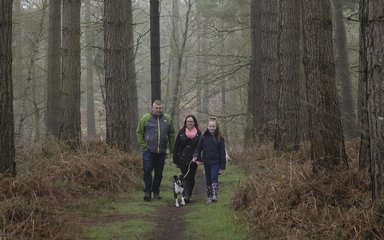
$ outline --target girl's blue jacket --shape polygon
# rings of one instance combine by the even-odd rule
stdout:
[[[225,142],[223,137],[219,138],[217,133],[212,134],[207,129],[202,135],[200,139],[194,154],[195,158],[201,156],[199,161],[201,161],[205,163],[210,165],[215,164],[220,164],[220,169],[224,170],[226,166],[226,165]]]

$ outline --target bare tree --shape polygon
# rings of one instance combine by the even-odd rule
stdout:
[[[188,38],[189,24],[190,24],[189,19],[192,5],[190,0],[188,0],[187,5],[187,10],[185,18],[185,22],[182,34],[182,37],[180,45],[176,44],[177,49],[176,62],[175,82],[174,87],[172,94],[173,97],[172,102],[170,113],[171,116],[178,122],[179,119],[178,114],[178,110],[180,101],[181,79],[181,73],[184,55],[185,51],[186,43]]]
[[[48,7],[47,2],[43,2],[41,9],[42,13],[39,20],[38,25],[38,29],[35,36],[30,43],[30,53],[28,57],[27,72],[27,76],[25,81],[22,95],[20,97],[21,100],[19,108],[19,118],[16,129],[15,134],[16,142],[23,136],[25,128],[27,124],[27,119],[33,114],[35,117],[35,126],[39,126],[40,117],[36,115],[40,115],[40,110],[38,106],[37,98],[36,94],[36,80],[34,77],[35,72],[36,64],[38,57],[39,49],[44,36],[44,21]],[[35,137],[39,134],[39,127],[34,129],[36,134]],[[32,107],[32,113],[27,109],[31,109],[31,104],[35,106]]]
[[[343,4],[339,1],[331,1],[333,5],[335,27],[334,28],[334,36],[335,50],[336,78],[340,86],[339,94],[340,96],[340,102],[342,121],[344,132],[346,137],[356,137],[356,121],[355,106],[356,104],[353,97],[352,86],[352,80],[350,74],[349,60],[348,58],[347,39],[343,13]]]
[[[0,173],[15,176],[16,174],[15,154],[14,137],[13,105],[12,69],[12,0],[4,0],[0,2],[0,55],[0,118]]]
[[[383,81],[384,75],[383,57],[384,51],[384,24],[383,20],[384,12],[384,2],[379,0],[375,0],[371,1],[367,1],[367,23],[365,33],[366,44],[367,74],[367,103],[368,115],[369,137],[370,167],[372,190],[372,198],[375,200],[384,198],[384,142],[383,138],[384,134],[384,103],[383,105],[384,97],[384,85]]]
[[[87,134],[88,138],[92,138],[96,137],[95,114],[94,93],[93,66],[93,62],[94,54],[93,47],[94,38],[93,27],[91,21],[91,0],[85,0],[85,19],[87,26],[85,32],[86,46],[85,50],[86,60],[86,70],[87,102]]]
[[[80,10],[81,2],[79,1],[63,0],[63,5],[62,15],[63,23],[62,70],[62,79],[61,98],[59,138],[61,140],[68,144],[72,148],[79,148],[81,141],[80,103]]]
[[[208,54],[208,27],[210,19],[210,12],[209,3],[201,0],[197,0],[196,4],[198,19],[198,33],[197,37],[198,57],[196,76],[197,94],[197,113],[201,123],[206,123],[208,119],[209,103],[209,87],[210,89],[208,78],[208,62],[207,58]]]
[[[335,68],[332,39],[332,31],[331,6],[329,1],[307,0],[302,0],[302,9],[304,52],[304,64],[307,86],[309,119],[310,132],[309,135],[311,143],[311,158],[313,161],[313,171],[318,172],[324,169],[331,169],[341,164],[348,165],[344,142],[344,138],[341,123],[341,119],[336,89]]]

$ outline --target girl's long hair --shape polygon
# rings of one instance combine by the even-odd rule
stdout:
[[[224,137],[220,129],[219,124],[217,118],[213,117],[211,117],[208,119],[208,123],[211,122],[215,122],[216,124],[216,129],[213,135],[215,136],[213,137],[217,137],[217,138],[220,143],[220,140],[224,138]],[[204,135],[209,132],[208,128],[207,128],[204,133]]]

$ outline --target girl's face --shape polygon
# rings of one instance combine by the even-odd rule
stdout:
[[[186,126],[188,129],[192,129],[195,125],[194,121],[192,117],[188,117],[186,120]]]
[[[210,133],[214,133],[216,131],[217,127],[217,123],[214,121],[209,121],[208,124],[208,129]]]

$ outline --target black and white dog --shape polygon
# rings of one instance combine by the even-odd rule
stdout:
[[[179,203],[178,198],[180,195],[181,199],[181,205],[185,205],[185,201],[183,195],[184,188],[183,185],[183,176],[181,175],[178,176],[176,175],[173,176],[174,180],[174,190],[175,206],[178,207],[179,207]]]

